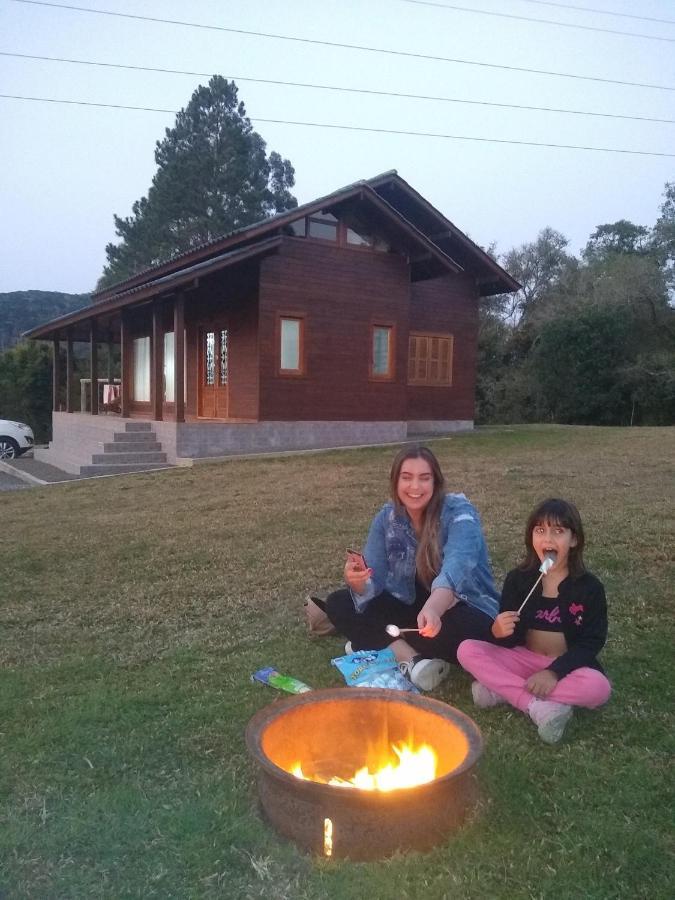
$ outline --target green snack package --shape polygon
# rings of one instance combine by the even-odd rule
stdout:
[[[257,671],[252,675],[251,680],[259,682],[293,694],[300,694],[312,690],[308,685],[293,677],[281,674],[271,666]]]

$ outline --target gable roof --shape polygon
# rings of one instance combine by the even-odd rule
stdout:
[[[456,226],[393,170],[368,180],[368,184],[395,209],[431,240],[437,246],[461,265],[463,269],[475,275],[482,296],[511,292],[519,289],[521,285],[487,253]]]
[[[136,274],[132,277],[95,293],[89,306],[55,319],[26,332],[26,338],[47,338],[70,326],[98,316],[104,316],[127,306],[189,283],[200,276],[276,251],[288,226],[298,220],[324,210],[331,210],[339,216],[366,207],[378,220],[380,227],[393,242],[406,249],[410,259],[412,280],[431,277],[448,272],[456,274],[464,272],[475,278],[481,296],[517,290],[521,286],[487,254],[392,170],[368,180],[357,181],[332,193],[277,215],[235,230]]]
[[[146,269],[127,279],[93,294],[95,301],[119,293],[168,273],[221,253],[226,249],[257,240],[313,213],[359,198],[366,200],[387,214],[389,219],[448,268],[455,272],[466,271],[477,278],[481,294],[486,295],[517,290],[520,285],[487,254],[400,177],[394,169],[368,180],[361,180],[293,209],[237,229],[176,256],[168,261]]]

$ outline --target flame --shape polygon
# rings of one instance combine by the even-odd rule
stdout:
[[[392,744],[391,749],[396,758],[395,762],[387,761],[371,772],[367,765],[359,769],[349,780],[334,776],[328,780],[315,776],[306,776],[299,761],[289,771],[297,778],[335,786],[385,792],[412,787],[433,781],[436,776],[437,762],[437,755],[431,747],[424,744],[415,749],[409,743]]]

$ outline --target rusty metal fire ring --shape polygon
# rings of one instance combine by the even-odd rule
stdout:
[[[258,795],[264,816],[278,832],[313,854],[358,860],[381,858],[396,851],[427,850],[444,841],[462,824],[476,803],[478,793],[474,769],[483,749],[483,738],[476,723],[456,708],[425,696],[378,689],[341,688],[318,690],[276,701],[255,714],[246,728],[246,747],[257,765]],[[363,764],[365,745],[384,728],[391,743],[405,739],[413,732],[416,740],[430,742],[439,756],[439,772],[433,782],[383,793],[342,787],[297,778],[290,771],[294,761],[302,760],[309,766],[339,776]],[[330,846],[326,843],[330,826]]]

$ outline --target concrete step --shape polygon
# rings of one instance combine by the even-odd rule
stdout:
[[[121,440],[110,443],[103,443],[103,452],[108,453],[141,452],[152,451],[161,451],[162,446],[160,442],[153,440],[142,441],[138,440],[128,440],[124,441]],[[139,433],[145,435],[146,433]]]
[[[128,463],[126,464],[99,464],[85,465],[80,467],[80,475],[86,476],[105,475],[119,474],[140,472],[152,470],[173,468],[171,465],[155,463],[141,464]]]
[[[145,430],[143,431],[135,431],[115,432],[113,435],[113,442],[129,442],[131,441],[140,443],[147,442],[156,442],[156,436],[154,432],[149,430]]]
[[[151,422],[136,421],[132,422],[125,422],[125,432],[139,432],[150,431],[152,430],[152,426]]]
[[[125,464],[143,464],[147,463],[166,464],[167,460],[166,453],[157,451],[146,452],[136,451],[134,452],[117,452],[113,454],[106,453],[96,454],[92,454],[92,464],[96,465],[103,464],[110,464],[114,465]]]

